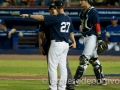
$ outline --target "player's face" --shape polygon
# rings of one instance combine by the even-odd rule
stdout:
[[[87,6],[86,5],[86,0],[80,0],[79,2],[81,7]]]
[[[119,20],[111,20],[112,25],[117,25],[118,21]]]
[[[50,14],[51,15],[56,15],[57,10],[54,8],[52,8],[49,10]]]

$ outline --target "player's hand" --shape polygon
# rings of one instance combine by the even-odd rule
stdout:
[[[19,15],[22,16],[24,18],[28,18],[29,16],[29,14],[23,14]]]
[[[76,43],[73,43],[68,47],[72,48],[76,48]]]
[[[97,41],[98,43],[102,42],[102,37],[101,39],[100,35],[97,35]]]
[[[21,37],[23,37],[23,33],[21,32],[19,32],[18,36]]]
[[[11,36],[11,33],[8,33],[8,37],[10,40]]]
[[[105,36],[108,37],[110,37],[110,33],[108,32],[106,32]]]

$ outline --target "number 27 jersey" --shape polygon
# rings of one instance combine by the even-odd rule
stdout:
[[[68,42],[70,35],[70,33],[74,31],[74,30],[71,18],[68,16],[64,14],[60,14],[56,15],[46,16],[43,18],[45,19],[45,23],[46,25],[50,25],[50,39],[53,40],[62,40]]]

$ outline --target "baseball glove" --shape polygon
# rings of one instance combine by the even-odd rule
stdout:
[[[99,55],[105,52],[106,50],[107,52],[108,47],[107,42],[103,41],[99,42],[98,41],[97,52],[98,56]]]

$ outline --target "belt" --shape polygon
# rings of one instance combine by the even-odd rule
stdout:
[[[92,36],[94,34],[85,34],[87,35],[82,35],[85,37]]]
[[[68,43],[66,41],[57,39],[58,40],[52,40],[50,41],[59,42],[64,42]]]
[[[63,40],[55,40],[55,42],[63,42]]]

